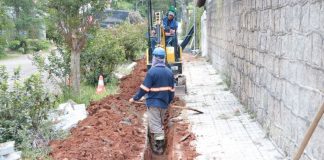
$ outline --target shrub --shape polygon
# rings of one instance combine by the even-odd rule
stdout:
[[[136,56],[142,53],[143,52],[147,45],[145,37],[145,26],[141,24],[134,25],[127,23],[123,23],[125,24],[120,25],[116,28],[112,29],[112,34],[118,39],[120,44],[125,48],[125,53],[127,61],[128,60],[135,60]]]
[[[41,54],[37,52],[33,54],[33,61],[34,65],[36,65],[39,71],[43,73],[43,72],[48,73],[48,78],[52,80],[54,83],[60,87],[61,91],[63,91],[68,88],[67,83],[68,85],[67,78],[70,73],[70,57],[68,52],[64,52],[63,48],[58,47],[58,49],[54,51],[53,51],[47,56],[46,60]]]
[[[9,90],[8,83],[9,76],[4,67],[0,65],[0,143],[12,140],[16,141],[17,145],[20,150],[38,148],[46,146],[48,134],[54,135],[56,133],[50,130],[50,125],[46,124],[47,128],[45,133],[44,124],[48,123],[47,118],[47,113],[50,108],[54,106],[54,101],[50,95],[44,89],[40,74],[35,74],[27,79],[22,83],[19,77],[19,69],[15,71],[14,75],[12,78],[14,82],[13,88]],[[44,142],[43,144],[37,143],[41,141]]]
[[[50,47],[50,43],[46,40],[30,39],[27,41],[28,49],[35,51],[45,50],[49,48]]]
[[[17,40],[13,40],[9,42],[9,47],[8,45],[9,49],[14,50],[18,50],[21,46],[21,41]]]
[[[5,37],[4,39],[1,35],[0,37],[0,58],[5,55],[5,51],[4,53],[6,45]]]
[[[98,80],[99,75],[102,74],[105,78],[106,83],[110,79],[111,79],[110,75],[117,65],[118,64],[125,60],[125,55],[124,46],[120,45],[118,40],[113,36],[111,30],[98,30],[93,38],[88,41],[88,45],[81,55],[81,70],[84,80],[89,84],[96,84]]]

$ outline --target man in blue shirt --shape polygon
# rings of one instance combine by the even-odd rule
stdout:
[[[166,111],[174,96],[174,77],[172,72],[165,64],[165,52],[163,48],[158,47],[154,49],[153,54],[152,66],[149,71],[148,71],[143,83],[140,87],[135,96],[128,101],[132,102],[137,101],[141,99],[141,97],[147,94],[146,102],[148,117],[150,135],[154,134],[153,135],[153,139],[152,148],[154,152],[158,154],[162,154],[164,150],[164,138],[165,136],[163,124],[164,118]]]
[[[178,29],[178,22],[174,19],[175,15],[175,9],[172,9],[172,6],[171,6],[168,12],[168,14],[163,20],[163,25],[166,37],[166,44],[169,45],[174,46],[174,44],[173,43],[175,42],[177,27]]]

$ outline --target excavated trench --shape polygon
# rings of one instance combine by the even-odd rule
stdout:
[[[194,136],[190,131],[189,124],[183,119],[181,115],[181,111],[178,109],[169,108],[166,114],[166,116],[164,122],[164,127],[166,134],[166,148],[165,152],[161,155],[158,155],[154,154],[149,143],[147,144],[145,152],[144,160],[171,160],[186,159],[188,160],[193,159],[197,156],[195,150],[195,148],[189,143],[196,138]],[[179,98],[175,98],[173,105],[181,106],[185,105],[183,101],[182,102]]]
[[[146,72],[146,67],[144,59],[140,60],[132,73],[122,79],[119,85],[120,89],[119,94],[109,96],[99,101],[91,103],[87,110],[89,115],[86,119],[78,123],[77,127],[71,130],[71,135],[66,139],[52,141],[50,144],[52,151],[49,155],[54,159],[63,159],[67,160],[72,159],[88,160],[93,159],[103,160],[110,159],[117,160],[132,159],[143,159],[147,160],[154,159],[158,160],[173,159],[193,159],[196,155],[195,149],[189,144],[195,137],[190,132],[189,124],[179,118],[181,110],[177,109],[169,109],[164,123],[166,132],[167,142],[166,150],[163,155],[155,155],[150,148],[149,141],[147,134],[147,126],[145,114],[146,108],[144,104],[129,104],[128,99],[132,97],[144,79]],[[184,106],[184,103],[177,97],[173,103]]]

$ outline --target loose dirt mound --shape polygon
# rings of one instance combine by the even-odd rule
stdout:
[[[134,94],[141,83],[146,73],[146,66],[144,60],[141,59],[131,75],[127,76],[121,81],[120,88],[120,94],[109,96],[100,101],[92,103],[88,109],[89,115],[86,119],[80,122],[76,128],[71,131],[71,135],[65,140],[52,141],[50,145],[52,149],[51,156],[55,159],[115,159],[139,159],[139,155],[143,152],[145,144],[145,138],[144,127],[142,124],[142,116],[146,109],[144,105],[134,104],[129,104],[128,99]]]

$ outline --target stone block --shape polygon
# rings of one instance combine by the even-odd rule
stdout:
[[[322,44],[323,46],[323,40],[320,34],[316,33],[313,33],[312,36],[312,63],[316,65],[317,66],[321,66],[321,62],[323,55],[323,49]]]
[[[278,36],[280,37],[277,37],[276,45],[275,54],[276,56],[281,57],[282,55],[282,46],[283,48],[282,43],[282,36]]]
[[[298,88],[290,83],[286,83],[285,90],[286,91],[285,96],[284,98],[288,105],[292,107],[292,109],[298,110],[298,105],[295,104],[299,104],[295,102],[298,102],[298,89],[295,88]]]
[[[281,69],[283,77],[282,78],[288,79],[291,75],[290,71],[289,73],[290,62],[288,60],[284,59],[282,59],[281,64],[282,69],[281,67]]]
[[[306,119],[307,115],[305,114],[309,111],[310,105],[309,107],[310,103],[310,102],[312,98],[312,94],[310,94],[309,90],[308,90],[304,88],[299,88],[299,93],[298,97],[299,101],[299,106],[301,107],[296,108],[295,111],[296,114]]]
[[[311,63],[312,61],[312,36],[308,36],[304,38],[304,44],[305,46],[303,60],[304,58],[304,61]]]
[[[314,73],[318,76],[317,81],[317,86],[316,84],[317,87],[316,88],[320,90],[324,96],[324,71],[316,70],[316,73]]]
[[[272,2],[272,8],[275,8],[279,7],[279,0],[274,0],[270,1]]]
[[[320,2],[318,2],[310,4],[310,25],[314,31],[315,30],[316,30],[320,28],[320,24],[324,22],[322,21],[321,23],[320,18],[320,9],[321,5]]]
[[[263,52],[267,49],[266,48],[267,39],[265,34],[260,34],[258,40],[259,38],[259,42],[258,47],[259,51]]]
[[[297,84],[301,84],[301,85],[305,84],[305,80],[306,66],[302,64],[299,64],[297,67],[297,73],[296,82]]]
[[[289,35],[286,35],[282,37],[282,45],[281,54],[283,57],[287,57],[288,56],[288,52],[290,51],[289,45],[292,45],[290,44],[291,38]]]
[[[324,22],[324,6],[323,8],[324,4],[324,2],[323,0],[321,5],[322,5],[320,12],[320,20],[321,24],[320,22],[321,31],[324,32],[324,23],[321,22]]]
[[[317,78],[316,72],[315,71],[317,70],[315,70],[309,66],[306,66],[305,69],[306,72],[304,73],[307,73],[307,76],[305,76],[304,81],[305,86],[312,88],[316,88]]]
[[[299,5],[295,5],[294,7],[293,5],[292,18],[291,16],[292,20],[292,29],[295,30],[300,30],[300,23],[302,15],[301,14],[301,6]]]
[[[270,45],[270,47],[268,51],[269,53],[274,54],[276,49],[276,45],[275,47],[277,39],[277,38],[278,37],[273,35],[269,37],[269,42],[268,42]]]
[[[21,151],[17,152],[14,152],[9,154],[5,156],[4,155],[5,160],[20,160],[21,158]]]
[[[317,127],[309,143],[309,146],[306,148],[308,148],[307,153],[311,153],[313,156],[314,157],[324,157],[324,152],[322,148],[324,148],[324,141],[322,132],[323,133],[324,133],[324,129]]]
[[[14,141],[10,141],[10,142],[1,143],[0,146],[0,156],[3,156],[11,153],[14,152],[14,146],[15,142]]]
[[[268,21],[269,26],[268,27],[270,31],[275,32],[275,10],[269,10],[269,23]]]
[[[262,9],[262,2],[264,1],[260,0],[256,0],[256,9],[258,10]]]
[[[274,25],[274,30],[272,30],[276,33],[281,31],[280,28],[281,30],[280,26],[281,16],[281,10],[280,9],[276,9],[275,11],[274,9],[274,20],[273,18],[274,22],[273,21]]]
[[[285,18],[284,25],[285,29],[287,32],[291,32],[291,31],[293,27],[293,16],[294,18],[293,12],[293,8],[291,6],[287,6],[285,7],[284,8],[284,14]],[[282,12],[283,14],[283,11]]]
[[[304,32],[308,32],[310,29],[310,14],[309,5],[310,7],[309,3],[307,3],[301,7],[301,30]]]
[[[285,8],[281,8],[280,10],[279,8],[280,14],[280,16],[278,22],[279,20],[279,32],[286,33],[288,30],[285,23],[287,18],[286,19],[286,15]]]
[[[281,7],[287,5],[289,1],[285,0],[279,0],[279,6]]]
[[[305,42],[306,37],[305,37],[301,35],[296,35],[296,39],[293,41],[296,42],[292,44],[296,45],[294,47],[295,56],[293,57],[298,60],[303,60],[304,56],[305,46],[306,45]]]

